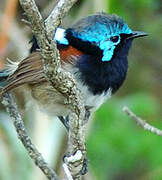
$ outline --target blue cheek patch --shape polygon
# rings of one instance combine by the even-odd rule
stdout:
[[[65,37],[65,29],[59,28],[57,28],[56,31],[54,38],[54,40],[55,40],[61,44],[65,45],[69,45],[69,43],[67,39]]]
[[[119,36],[119,38],[120,38],[120,34],[131,34],[132,32],[132,31],[128,26],[127,24],[122,25],[122,27],[119,23],[107,24],[103,24],[96,22],[90,26],[87,25],[84,29],[77,29],[76,33],[75,31],[72,32],[74,37],[81,39],[81,40],[86,42],[87,41],[99,47],[103,52],[102,62],[103,61],[110,61],[114,53],[114,48],[115,50],[116,45],[120,43],[120,39],[119,40],[118,42],[114,43],[109,39],[114,36]]]
[[[102,61],[104,62],[109,61],[110,61],[113,55],[113,50],[109,51],[108,50],[104,50],[103,53]]]
[[[114,52],[115,46],[113,43],[114,42],[108,41],[101,42],[103,41],[101,41],[99,46],[102,51],[103,49],[103,54],[102,61],[106,62],[104,61],[110,61],[112,57]],[[118,44],[120,42],[119,40]]]

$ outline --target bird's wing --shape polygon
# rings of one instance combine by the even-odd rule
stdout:
[[[13,71],[12,69],[14,69],[14,72],[10,73],[10,75],[8,76],[6,85],[4,86],[2,91],[5,92],[24,84],[32,84],[39,83],[45,81],[46,81],[44,74],[43,69],[42,57],[39,51],[36,51],[32,53],[26,58],[16,65],[17,66],[15,69],[15,67],[11,65],[10,68]],[[66,48],[59,48],[61,60],[62,67],[64,68],[67,65],[65,64],[70,64],[73,66],[75,66],[77,58],[83,54],[82,52],[71,46],[67,46]]]
[[[83,55],[83,52],[77,49],[70,45],[65,48],[61,48],[59,49],[60,53],[61,60],[62,64],[67,63],[75,65],[77,60],[81,59],[79,57]]]
[[[39,52],[35,52],[33,53],[32,53],[26,58],[19,63],[17,68],[7,79],[7,84],[4,88],[3,91],[5,92],[21,85],[26,84],[31,84],[38,83],[44,81],[46,81],[44,76],[43,69],[42,58],[40,53]]]

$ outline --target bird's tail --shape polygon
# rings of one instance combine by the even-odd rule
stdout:
[[[17,69],[18,63],[16,62],[12,62],[11,60],[7,59],[7,61],[5,65],[4,69],[0,70],[0,94],[4,93],[3,92],[3,89],[5,89],[5,87],[9,84],[8,77],[13,74],[13,72]]]
[[[2,90],[7,84],[7,79],[9,75],[9,73],[8,73],[4,70],[0,70],[0,90]]]

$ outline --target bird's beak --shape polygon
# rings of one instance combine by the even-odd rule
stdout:
[[[144,32],[138,31],[133,31],[129,36],[127,39],[132,39],[145,36],[148,36],[148,34]]]

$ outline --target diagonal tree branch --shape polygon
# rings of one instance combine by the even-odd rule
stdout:
[[[152,132],[154,134],[159,135],[157,136],[162,136],[162,130],[159,129],[149,124],[139,117],[132,112],[128,107],[124,106],[123,109],[124,112],[134,120],[135,120],[135,122],[139,125],[145,130]]]
[[[85,146],[85,134],[84,136],[85,127],[83,121],[85,114],[85,110],[83,101],[79,90],[77,89],[75,81],[73,77],[70,73],[66,72],[61,68],[60,59],[59,53],[56,46],[56,42],[52,41],[53,34],[53,30],[60,24],[63,17],[69,10],[76,0],[60,0],[54,9],[45,22],[44,22],[42,17],[36,5],[34,0],[19,0],[20,3],[25,12],[29,22],[31,24],[31,28],[33,33],[36,37],[40,48],[43,59],[44,69],[46,79],[52,84],[54,88],[58,90],[67,100],[63,103],[68,105],[71,111],[69,118],[69,122],[68,145],[68,153],[67,151],[68,156],[64,159],[74,179],[80,179],[81,175],[80,176],[80,171],[82,170],[86,153]]]
[[[4,93],[2,97],[2,103],[6,108],[6,109],[13,121],[13,123],[15,127],[19,138],[28,152],[28,153],[30,156],[34,161],[36,165],[37,166],[38,166],[47,177],[48,179],[53,180],[58,180],[58,178],[56,174],[53,170],[54,169],[50,168],[43,158],[42,156],[31,141],[31,140],[28,135],[25,128],[24,123],[21,116],[19,112],[16,104],[13,99],[12,95],[9,93]]]
[[[62,20],[65,15],[70,9],[75,2],[77,2],[77,0],[71,0],[67,1],[63,0],[60,0],[51,13],[45,21],[46,28],[47,28],[48,37],[51,39],[53,38],[53,32],[54,32],[56,27],[60,25]]]

